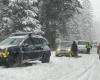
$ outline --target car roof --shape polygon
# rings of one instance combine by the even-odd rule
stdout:
[[[17,33],[12,33],[11,36],[20,36],[31,35],[35,33],[30,32],[15,32]]]
[[[25,38],[27,36],[11,36],[8,38]]]
[[[88,40],[79,40],[77,41],[84,42],[88,42]]]
[[[58,43],[58,45],[67,44],[72,44],[72,41],[62,41]]]
[[[71,41],[60,41],[60,43],[69,43],[67,42],[72,43],[72,41]]]
[[[39,38],[45,38],[43,36],[34,34],[35,33],[29,32],[18,32],[20,33],[16,32],[18,33],[13,33],[9,36],[11,37],[15,38],[14,37],[16,38],[25,37],[29,36]]]

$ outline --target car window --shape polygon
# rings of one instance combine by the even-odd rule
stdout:
[[[72,42],[63,42],[59,43],[59,46],[62,47],[71,47]]]
[[[86,45],[87,42],[81,41],[80,42],[79,40],[78,45]]]
[[[25,40],[24,43],[25,44],[32,45],[32,42],[30,38],[29,38]]]
[[[0,43],[1,47],[3,45],[7,45],[5,46],[10,45],[19,45],[23,40],[23,38],[10,37],[4,40]]]
[[[45,40],[41,38],[33,38],[32,41],[33,45],[38,45],[36,44],[42,45],[43,44],[47,44],[46,40]]]
[[[40,43],[43,44],[48,44],[48,42],[44,39],[40,38]]]
[[[32,38],[32,43],[33,45],[40,44],[39,39],[40,38]]]

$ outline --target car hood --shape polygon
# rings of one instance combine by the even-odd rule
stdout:
[[[15,46],[17,45],[2,45],[1,47],[0,45],[0,49],[3,49]]]

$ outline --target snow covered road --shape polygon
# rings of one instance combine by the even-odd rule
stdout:
[[[92,54],[88,55],[89,54],[80,54],[81,57],[77,58],[61,57],[56,57],[53,55],[52,55],[50,63],[44,63],[44,64],[38,61],[32,63],[32,65],[25,66],[21,67],[11,68],[3,68],[1,65],[0,70],[0,80],[100,80],[100,75],[99,77],[100,71],[100,59],[99,61],[98,56],[95,51],[93,52],[92,50]]]

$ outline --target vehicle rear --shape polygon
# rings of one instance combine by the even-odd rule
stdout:
[[[79,41],[77,42],[78,48],[78,52],[81,53],[86,53],[86,49],[87,51],[86,46],[87,41]]]

